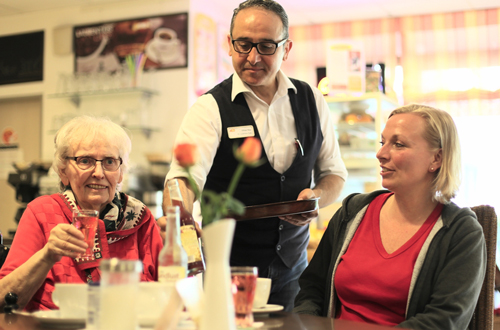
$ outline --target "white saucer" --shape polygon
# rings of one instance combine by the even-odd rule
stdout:
[[[268,313],[280,311],[284,309],[284,307],[280,305],[271,304],[267,304],[266,306],[260,308],[256,308],[252,309],[253,314]]]
[[[148,41],[145,47],[145,53],[150,60],[160,65],[165,65],[170,64],[178,60],[182,54],[180,44],[174,51],[170,52],[161,52],[155,49],[153,42],[154,42],[154,39],[150,39],[152,40]]]
[[[45,325],[77,325],[75,324],[81,325],[85,325],[86,321],[85,318],[65,318],[60,316],[59,310],[39,310],[41,311],[36,311],[32,313],[22,312],[18,312],[19,314],[30,315],[34,317],[41,323]]]

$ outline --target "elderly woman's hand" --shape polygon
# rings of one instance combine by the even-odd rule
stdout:
[[[60,261],[63,256],[74,258],[78,257],[81,253],[85,253],[88,244],[84,240],[84,236],[80,231],[70,224],[59,224],[51,230],[48,241],[44,247],[44,256],[46,260],[53,263]]]

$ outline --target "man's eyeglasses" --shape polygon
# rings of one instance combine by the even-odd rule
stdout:
[[[277,48],[284,44],[288,40],[286,38],[278,42],[267,41],[263,42],[254,43],[249,41],[241,40],[232,40],[233,47],[236,52],[243,54],[249,54],[254,47],[256,48],[258,53],[262,55],[272,55],[276,52]]]
[[[101,162],[102,166],[105,171],[112,172],[116,171],[120,167],[122,163],[122,159],[120,158],[117,159],[109,157],[100,160],[92,158],[93,157],[84,156],[82,157],[66,157],[66,159],[70,159],[75,161],[77,166],[82,170],[89,170],[95,168],[97,162]]]

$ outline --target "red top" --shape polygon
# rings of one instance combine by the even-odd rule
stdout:
[[[341,303],[340,319],[394,326],[404,321],[410,284],[414,265],[423,244],[442,211],[443,205],[439,203],[418,231],[404,244],[392,254],[388,254],[382,244],[380,232],[380,210],[387,199],[392,193],[378,195],[369,206],[346,252],[342,257],[336,271],[334,282],[336,291]]]

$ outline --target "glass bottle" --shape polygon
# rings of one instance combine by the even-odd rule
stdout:
[[[180,210],[180,232],[182,244],[188,256],[188,276],[193,276],[204,271],[205,269],[205,263],[202,249],[201,249],[199,237],[195,226],[195,222],[192,215],[186,210],[181,192],[180,191],[179,185],[177,180],[174,179],[167,182],[168,187],[172,204],[172,205],[179,206]]]
[[[179,222],[180,214],[179,207],[175,206],[171,206],[167,208],[167,215],[166,234],[164,246],[160,252],[159,257],[158,281],[160,282],[175,283],[178,279],[186,278],[187,268],[187,263],[188,257],[181,243]]]

